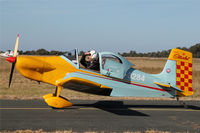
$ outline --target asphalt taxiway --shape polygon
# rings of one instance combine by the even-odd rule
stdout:
[[[0,130],[14,131],[19,129],[23,130],[27,129],[36,130],[42,129],[45,131],[66,130],[79,131],[77,132],[88,131],[103,131],[107,132],[114,131],[112,132],[131,131],[138,131],[153,130],[178,132],[200,132],[200,101],[185,101],[189,108],[185,108],[178,103],[177,101],[173,100],[166,101],[136,100],[137,101],[131,100],[110,101],[82,100],[72,100],[73,106],[65,109],[53,109],[47,106],[43,100],[0,100]]]

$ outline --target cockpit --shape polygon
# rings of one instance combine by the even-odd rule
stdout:
[[[96,53],[99,55],[97,55],[98,57],[96,61],[97,61],[98,69],[91,69],[84,66],[83,63],[81,63],[82,58],[85,58],[86,62],[88,57],[87,56],[83,57],[84,56],[78,56],[78,51],[77,49],[66,52],[63,56],[64,56],[73,63],[73,64],[76,68],[85,70],[89,71],[93,71],[101,74],[104,75],[117,78],[122,79],[124,78],[128,70],[130,69],[133,64],[131,63],[127,60],[118,54],[117,54],[110,52],[104,52]]]

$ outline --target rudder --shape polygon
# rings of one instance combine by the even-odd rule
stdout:
[[[192,53],[191,53],[187,51],[182,50],[174,48],[172,50],[168,59],[176,61],[176,87],[180,88],[183,91],[181,92],[178,91],[177,94],[179,96],[189,96],[193,94],[192,83]]]

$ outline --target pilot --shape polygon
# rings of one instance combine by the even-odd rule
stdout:
[[[98,54],[95,50],[91,50],[91,51],[84,53],[84,54],[81,59],[80,62],[84,67],[90,69],[99,71],[99,65],[100,67],[99,61]]]

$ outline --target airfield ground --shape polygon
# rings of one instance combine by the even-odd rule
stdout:
[[[8,131],[15,132],[18,130],[25,131],[29,130],[34,131],[42,130],[45,132],[61,131],[76,132],[93,132],[105,133],[109,132],[114,133],[122,132],[132,133],[136,132],[140,133],[157,133],[169,132],[194,133],[200,132],[200,123],[199,119],[200,115],[200,101],[185,101],[189,108],[185,108],[176,101],[170,101],[136,100],[114,100],[116,101],[108,100],[72,100],[73,106],[63,109],[53,109],[49,107],[43,100],[1,100],[0,109],[1,114],[0,121],[0,132]],[[151,130],[153,132],[146,132]]]
[[[54,86],[43,83],[38,84],[36,81],[32,81],[22,76],[18,73],[16,69],[15,70],[13,77],[12,84],[10,88],[8,88],[9,76],[11,67],[11,63],[7,62],[4,58],[0,58],[0,98],[3,99],[41,99],[43,95],[54,92],[55,88]],[[150,73],[156,74],[161,72],[166,62],[167,58],[152,58],[142,57],[144,58],[138,57],[127,57],[127,59],[135,65],[134,68],[138,69],[145,72]],[[196,99],[196,100],[200,98],[200,59],[193,59],[193,83],[194,95],[185,99]],[[82,93],[71,90],[66,89],[62,89],[61,95],[70,99],[83,99],[88,100],[93,99],[122,99],[121,98],[116,98],[95,95]],[[136,98],[126,97],[127,98],[122,98],[123,99],[142,99],[140,98]],[[142,98],[144,100],[146,98]],[[148,97],[147,100],[149,99]],[[158,98],[153,98],[156,99]]]

